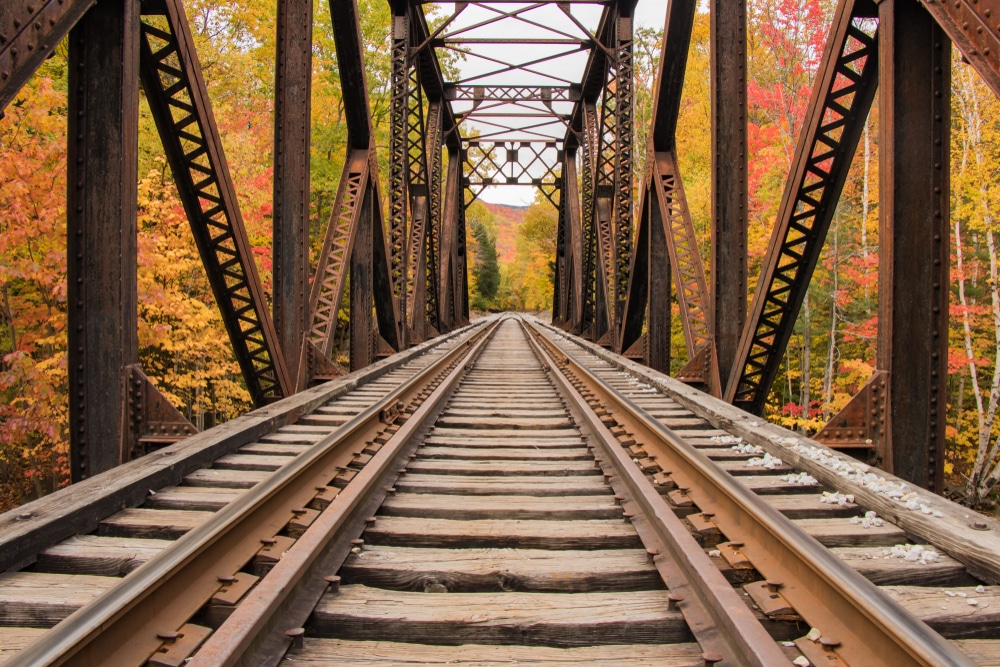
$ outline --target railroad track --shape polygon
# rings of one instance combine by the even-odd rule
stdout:
[[[746,418],[664,378],[543,326],[508,316],[374,368],[358,387],[355,379],[280,403],[218,436],[200,435],[165,456],[184,460],[172,478],[138,507],[100,514],[114,502],[44,499],[0,519],[0,556],[9,572],[0,576],[0,648],[12,651],[11,664],[330,664],[537,664],[780,665],[808,659],[813,665],[998,664],[992,603],[1000,565],[989,555],[997,524],[959,521],[955,505],[914,492],[918,510],[890,511],[901,503],[836,473],[811,442]],[[98,535],[62,536],[70,527],[55,518],[65,508],[99,514]],[[134,463],[113,488],[119,498],[169,475]],[[924,534],[933,526],[937,557],[894,558],[891,551],[917,553],[907,538]],[[872,517],[855,522],[870,506],[900,524]],[[101,483],[84,489],[101,499]]]

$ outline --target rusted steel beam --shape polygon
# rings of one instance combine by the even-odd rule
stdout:
[[[653,110],[649,150],[644,171],[643,224],[655,224],[658,228],[648,230],[648,261],[652,267],[672,267],[682,297],[681,310],[690,357],[708,338],[707,307],[710,300],[696,238],[673,153],[676,129],[696,4],[689,1],[670,3],[665,16],[664,37],[653,95]],[[640,285],[631,272],[625,320],[622,331],[622,348],[627,349],[638,340],[642,322],[636,320],[645,310],[650,328],[647,345],[659,371],[669,369],[671,276],[658,268],[648,274],[648,285]],[[664,303],[643,300],[647,294],[649,299],[666,299]],[[637,247],[635,251],[637,260],[642,251]]]
[[[663,217],[663,207],[656,205],[652,193],[647,191],[645,198],[645,209],[649,219],[649,257],[648,262],[650,267],[647,306],[647,345],[644,363],[657,371],[669,373],[671,357],[672,309],[671,278],[671,261],[668,246],[667,224]]]
[[[445,330],[453,329],[459,321],[458,308],[459,307],[455,276],[457,261],[459,210],[464,204],[464,196],[461,185],[463,161],[459,150],[449,148],[444,200],[441,221],[439,277],[440,292],[439,301],[439,320]]]
[[[375,356],[378,332],[372,320],[374,301],[373,276],[375,236],[374,232],[373,189],[366,184],[361,193],[356,224],[356,234],[350,255],[350,367],[353,372],[367,366],[375,360]]]
[[[440,63],[434,51],[430,46],[430,30],[423,12],[419,7],[413,6],[410,28],[414,45],[425,45],[413,54],[415,59],[415,66],[419,68],[423,88],[429,100],[436,101],[445,101],[441,108],[443,141],[453,148],[458,146],[460,138],[458,135],[456,118],[446,94],[446,88]]]
[[[640,339],[648,308],[650,270],[650,221],[648,196],[648,190],[643,196],[640,206],[635,240],[629,273],[630,277],[624,314],[618,339],[620,347],[623,351],[627,351]],[[659,266],[653,271],[660,271]],[[646,361],[644,355],[641,360]]]
[[[466,242],[467,236],[466,213],[468,205],[464,203],[459,208],[458,225],[455,232],[456,241],[456,260],[454,275],[456,281],[456,296],[460,301],[461,306],[459,310],[460,316],[459,325],[469,324],[470,314],[469,301],[467,247]],[[463,202],[465,196],[463,191]]]
[[[352,290],[351,299],[359,305],[366,297],[369,311],[373,298],[378,326],[373,325],[370,312],[360,306],[352,310],[350,334],[351,368],[357,368],[374,360],[376,344],[380,335],[394,350],[399,347],[400,322],[388,265],[388,254],[381,225],[381,208],[367,200],[377,201],[377,165],[372,139],[373,135],[357,3],[353,1],[329,3],[341,80],[354,82],[344,88],[345,117],[348,128],[348,153],[313,283],[310,299],[311,324],[307,341],[327,360],[332,353],[338,315],[348,280],[348,271],[357,271],[360,280],[367,280],[367,293]],[[375,216],[379,222],[374,224],[364,216]]]
[[[565,197],[559,201],[556,237],[555,264],[553,291],[552,316],[553,323],[562,324],[565,319],[568,308],[568,297],[567,288],[569,275],[568,263],[570,262],[568,236],[566,206]],[[562,181],[565,186],[565,173]]]
[[[310,142],[312,54],[312,0],[278,0],[276,25],[275,108],[272,237],[273,313],[274,324],[284,357],[291,362],[299,358],[304,335],[310,324],[309,291],[310,266],[309,259],[310,204]]]
[[[393,283],[390,265],[390,250],[388,238],[385,233],[385,226],[381,206],[373,204],[372,208],[375,218],[373,224],[373,294],[376,319],[378,326],[378,334],[392,350],[401,351],[403,342],[403,323],[396,301],[393,297]],[[370,184],[373,202],[384,201],[379,193],[379,182],[377,176],[377,163],[373,154],[370,158]]]
[[[442,170],[444,137],[443,128],[444,108],[449,104],[439,99],[430,102],[426,130],[429,203],[429,220],[427,230],[425,281],[426,279],[425,318],[433,333],[443,331],[440,319],[440,294],[442,287],[439,280],[440,250],[443,208],[442,185]]]
[[[372,146],[372,124],[359,14],[356,0],[340,1],[330,0],[329,6],[333,28],[339,73],[342,82],[351,82],[341,87],[344,98],[344,116],[348,131],[349,149],[366,150]]]
[[[406,307],[409,342],[423,342],[426,333],[427,261],[428,229],[431,225],[427,160],[428,138],[426,134],[428,126],[424,121],[424,97],[418,68],[412,66],[408,68],[410,77],[407,96],[408,110],[406,116],[407,172],[407,188],[409,208],[409,226],[406,261],[407,278]],[[440,114],[440,105],[436,107]]]
[[[711,18],[712,194],[712,230],[711,257],[712,305],[710,330],[714,337],[717,363],[722,376],[727,376],[736,364],[740,337],[746,318],[747,280],[747,204],[748,200],[747,157],[746,6],[746,0],[711,0]]]
[[[576,149],[566,149],[564,164],[566,184],[560,195],[562,201],[566,202],[567,225],[569,232],[569,241],[571,254],[570,271],[570,278],[567,285],[568,297],[568,310],[566,320],[570,331],[578,334],[581,328],[585,286],[584,251],[585,242],[581,211],[581,198],[577,165]]]
[[[138,363],[137,318],[137,233],[139,30],[139,6],[125,0],[108,0],[89,10],[70,32],[69,51],[67,189],[67,289],[70,443],[71,478],[75,483],[127,461],[132,448],[123,418],[129,397],[124,379],[127,366]]]
[[[726,400],[757,415],[763,410],[819,256],[877,87],[879,51],[877,36],[860,21],[875,16],[874,4],[869,0],[841,0],[829,36],[800,136],[761,274],[724,394]]]
[[[87,11],[96,4],[96,0],[4,0],[0,5],[0,118],[3,114],[3,110],[14,98],[22,87]]]
[[[652,117],[651,140],[655,151],[666,151],[674,148],[677,124],[690,43],[697,3],[693,0],[676,0],[668,5],[665,19],[663,43],[654,91],[654,104]]]
[[[888,438],[881,453],[883,468],[916,484],[941,492],[943,481],[945,428],[950,247],[949,221],[950,189],[949,165],[951,49],[947,36],[917,0],[884,0],[879,4],[881,61],[880,68],[880,233],[878,369],[888,371]]]
[[[624,318],[629,281],[629,268],[633,251],[632,246],[634,227],[633,181],[634,107],[633,10],[636,0],[619,0],[615,44],[615,130],[617,137],[617,152],[615,160],[614,261],[614,324],[615,332]],[[622,352],[620,341],[616,341],[617,349]]]
[[[648,168],[653,171],[650,186],[653,196],[649,206],[656,207],[665,227],[667,243],[677,289],[677,296],[689,359],[694,357],[697,351],[712,340],[708,307],[708,289],[703,264],[699,252],[697,239],[686,198],[676,156],[671,150],[653,154]]]
[[[496,85],[465,85],[445,84],[444,92],[446,100],[453,101],[470,101],[475,103],[490,102],[542,102],[548,104],[554,102],[577,102],[580,98],[580,91],[578,86],[541,86],[519,85],[502,86]]]
[[[588,105],[596,103],[606,83],[606,73],[608,66],[608,57],[606,51],[600,48],[591,49],[580,85],[580,99],[574,107],[566,136],[565,145],[570,148],[582,145],[582,139],[586,131],[586,114]],[[613,20],[613,10],[610,5],[605,7],[594,34],[602,44],[607,44],[612,37],[615,24]]]
[[[1000,96],[1000,24],[996,21],[1000,13],[1000,4],[993,0],[953,0],[949,2],[945,0],[921,0],[921,3],[940,25],[955,46],[983,79],[996,95]]]
[[[598,126],[596,104],[586,102],[583,106],[583,126],[581,146],[582,180],[582,208],[581,213],[584,254],[583,273],[584,298],[582,304],[581,327],[577,333],[591,339],[595,339],[598,319],[598,295],[604,293],[605,289],[600,279],[597,231],[594,214],[595,200],[595,180]],[[606,313],[602,316],[606,322]]]
[[[241,214],[189,27],[180,0],[164,0],[155,10],[164,12],[163,16],[147,14],[141,24],[140,61],[141,80],[212,288],[252,400],[258,406],[292,393],[293,389],[269,311]]]
[[[410,107],[411,63],[410,53],[411,39],[411,13],[406,3],[393,3],[393,12],[390,117],[389,168],[389,233],[391,278],[394,296],[401,320],[403,338],[400,343],[405,347],[408,340],[408,268],[407,237],[410,220],[408,115]]]
[[[338,314],[343,296],[349,268],[362,213],[362,203],[368,188],[370,175],[370,155],[368,150],[352,150],[347,158],[323,246],[319,258],[310,298],[311,323],[308,339],[326,358],[332,354],[336,330]]]

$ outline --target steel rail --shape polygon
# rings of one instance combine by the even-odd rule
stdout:
[[[150,490],[180,484],[185,476],[223,456],[235,453],[242,447],[295,422],[301,416],[368,383],[381,379],[424,353],[433,351],[443,344],[451,344],[472,329],[463,327],[326,384],[299,393],[161,449],[0,515],[0,570],[16,570],[33,561],[40,551],[74,535],[96,530],[100,521],[126,507],[140,505]]]
[[[143,665],[148,659],[220,589],[220,577],[232,576],[248,563],[266,540],[281,531],[294,509],[304,507],[353,455],[353,445],[373,440],[388,425],[382,422],[385,415],[417,398],[426,385],[469,351],[470,346],[495,328],[496,323],[471,334],[471,336],[309,449],[294,460],[165,549],[96,600],[73,613],[36,642],[14,656],[7,665],[14,667],[38,667],[42,665]]]
[[[975,662],[837,557],[833,553],[720,468],[708,458],[565,352],[546,336],[540,336],[609,411],[675,481],[703,512],[710,513],[719,529],[768,581],[780,582],[780,594],[809,625],[820,630],[837,657],[849,665],[919,665],[941,667],[948,665],[973,666]]]
[[[793,664],[764,628],[665,500],[652,486],[619,442],[561,370],[566,368],[575,375],[575,369],[568,367],[569,358],[522,320],[530,343],[543,364],[551,369],[550,376],[568,402],[596,436],[596,442],[634,503],[648,522],[659,543],[668,552],[669,558],[657,554],[653,560],[671,593],[684,595],[677,603],[701,647],[716,656],[706,655],[706,664],[718,664],[722,667],[741,665],[764,667]],[[601,381],[592,377],[583,380],[588,389],[596,387]]]
[[[330,584],[324,577],[339,570],[351,547],[347,540],[351,524],[363,527],[365,518],[374,512],[388,494],[386,486],[400,471],[394,467],[402,455],[416,447],[416,436],[431,423],[489,340],[502,317],[473,346],[374,457],[298,540],[262,581],[241,601],[236,609],[191,658],[188,667],[227,667],[233,665],[252,665],[256,667],[277,664],[291,641],[285,634],[288,629],[302,626]]]

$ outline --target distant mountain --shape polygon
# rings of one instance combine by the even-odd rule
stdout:
[[[513,206],[483,202],[488,210],[492,213],[497,231],[497,246],[498,260],[501,265],[513,263],[516,251],[515,241],[517,233],[517,228],[524,218],[528,206]]]

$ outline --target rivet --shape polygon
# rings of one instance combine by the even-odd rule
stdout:
[[[705,667],[711,667],[717,663],[722,661],[724,657],[720,654],[715,652],[706,652],[701,655],[704,661]]]
[[[297,627],[285,631],[285,636],[292,640],[292,648],[298,650],[302,648],[304,644],[304,636],[305,630],[301,627]]]

